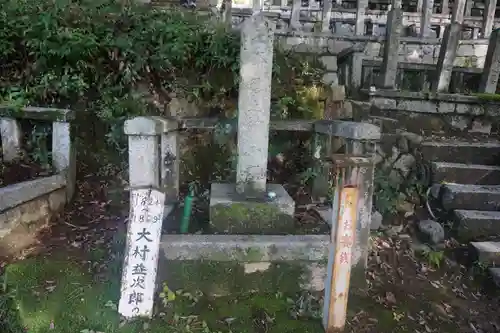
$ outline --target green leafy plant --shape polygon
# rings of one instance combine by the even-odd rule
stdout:
[[[396,208],[400,197],[400,192],[399,185],[391,181],[384,169],[376,169],[374,179],[374,204],[378,211],[383,215],[389,215],[398,213]]]
[[[427,250],[422,253],[422,254],[429,264],[430,266],[434,267],[439,268],[444,258],[444,252],[442,251]]]

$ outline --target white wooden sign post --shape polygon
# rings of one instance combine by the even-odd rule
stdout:
[[[121,291],[121,295],[118,309],[121,315],[128,318],[135,317],[151,317],[153,308],[159,249],[164,211],[165,194],[157,190],[149,188],[145,189],[131,189],[131,201],[130,218],[128,226],[127,242],[122,276]]]

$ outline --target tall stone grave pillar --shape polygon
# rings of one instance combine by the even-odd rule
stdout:
[[[210,222],[216,232],[237,234],[242,233],[248,234],[257,233],[285,233],[293,229],[294,202],[282,185],[272,184],[267,184],[267,171],[271,94],[271,86],[273,55],[273,48],[275,24],[264,17],[263,13],[257,13],[246,19],[243,25],[241,35],[239,99],[238,104],[238,150],[236,180],[236,184],[212,184],[211,188],[210,209]]]

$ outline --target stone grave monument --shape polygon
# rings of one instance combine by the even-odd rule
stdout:
[[[267,183],[267,171],[271,94],[271,86],[273,55],[273,47],[275,24],[267,19],[261,14],[257,13],[253,15],[244,22],[241,35],[240,74],[238,109],[238,127],[237,131],[238,145],[236,184],[213,183],[211,187],[210,206],[210,222],[215,232],[235,234],[279,234],[288,233],[293,230],[293,218],[295,203],[282,185]]]

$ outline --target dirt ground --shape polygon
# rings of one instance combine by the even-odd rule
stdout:
[[[367,285],[363,289],[356,286],[352,287],[348,308],[348,320],[346,332],[416,332],[458,332],[489,333],[500,332],[500,294],[493,288],[484,271],[478,265],[467,266],[462,256],[452,255],[458,251],[449,250],[450,255],[444,258],[438,268],[432,268],[429,261],[416,255],[409,237],[388,238],[382,235],[374,235],[366,281]],[[50,228],[43,231],[38,245],[22,253],[16,258],[6,258],[0,259],[2,267],[6,268],[7,263],[21,263],[28,257],[45,259],[64,254],[68,261],[82,263],[91,270],[92,274],[99,275],[106,269],[107,263],[103,258],[110,256],[110,246],[118,233],[125,229],[125,211],[109,199],[109,184],[105,181],[94,178],[89,178],[79,184],[79,195],[71,206]],[[273,325],[283,326],[271,320],[269,324],[247,331],[263,333],[279,331]],[[307,329],[303,328],[302,332],[318,332],[319,319],[306,316],[302,319],[314,322]],[[228,313],[224,313],[224,318],[217,318],[217,324],[227,319]],[[118,200],[125,200],[127,196],[124,191]],[[202,319],[205,313],[197,313]],[[280,332],[296,332],[285,329]],[[321,304],[321,294],[317,299]],[[222,331],[231,332],[228,328]],[[163,330],[153,332],[168,332]]]

